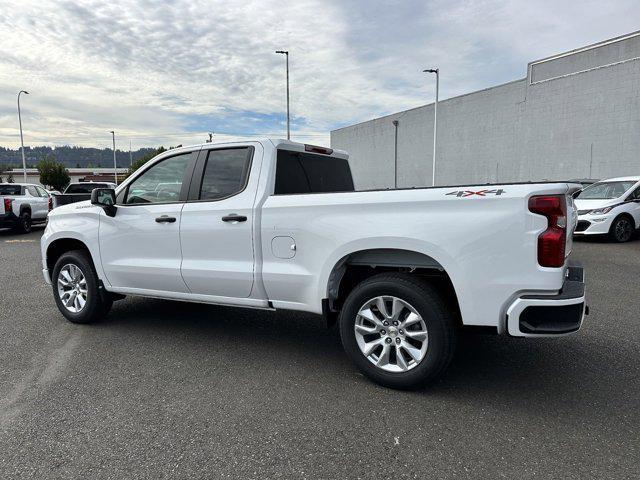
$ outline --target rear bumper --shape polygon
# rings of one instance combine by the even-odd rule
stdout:
[[[527,337],[566,335],[578,331],[582,324],[584,317],[588,312],[585,299],[584,271],[582,266],[574,263],[569,266],[566,279],[560,292],[555,295],[524,295],[516,299],[507,310],[507,329],[510,336]]]
[[[0,214],[0,228],[10,228],[15,226],[18,220],[18,217],[13,213],[3,213],[5,214]]]

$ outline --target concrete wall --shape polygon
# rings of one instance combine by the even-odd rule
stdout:
[[[436,185],[578,178],[601,178],[640,173],[640,35],[634,34],[573,52],[530,63],[527,78],[440,102],[438,109],[438,138],[436,172]],[[422,186],[431,184],[433,122],[432,104],[330,132],[331,146],[349,152],[357,189],[394,187],[394,120],[398,120],[398,187]]]

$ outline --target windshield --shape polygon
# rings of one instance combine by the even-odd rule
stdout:
[[[617,182],[603,182],[594,184],[587,187],[579,194],[578,199],[612,199],[620,197],[627,191],[634,186],[635,182],[631,181],[619,181]]]
[[[21,195],[21,186],[19,185],[0,185],[0,195]]]

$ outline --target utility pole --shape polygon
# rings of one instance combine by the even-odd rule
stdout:
[[[290,113],[289,90],[289,51],[279,50],[274,53],[283,54],[286,56],[286,89],[287,111],[287,139],[290,140]]]
[[[17,102],[18,106],[19,122],[20,133],[21,143],[21,151],[23,167],[23,174],[25,184],[27,180],[26,162],[24,150],[23,133],[21,119],[20,99],[20,95],[23,93],[27,95],[30,93],[24,90],[21,90],[18,94]]]
[[[434,69],[427,69],[422,71],[425,73],[435,73],[436,77],[436,91],[434,107],[434,116],[433,139],[433,151],[432,174],[432,186],[435,186],[436,159],[436,151],[437,129],[437,113],[439,93],[439,67]]]
[[[115,134],[114,130],[109,132],[112,133],[113,147],[113,152],[114,172],[114,182],[117,187],[118,182],[117,177],[117,166],[116,159],[115,138]]]
[[[130,166],[132,166],[132,154],[131,139],[130,142],[129,154],[130,158]]]

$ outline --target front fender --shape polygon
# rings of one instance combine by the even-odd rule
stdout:
[[[50,215],[47,225],[41,239],[41,252],[43,269],[48,270],[47,259],[47,251],[50,245],[59,240],[71,239],[80,242],[85,245],[91,256],[98,277],[107,285],[109,285],[103,270],[100,258],[99,237],[99,230],[101,209],[95,208],[85,208],[83,213],[79,207],[72,213],[58,214]]]

